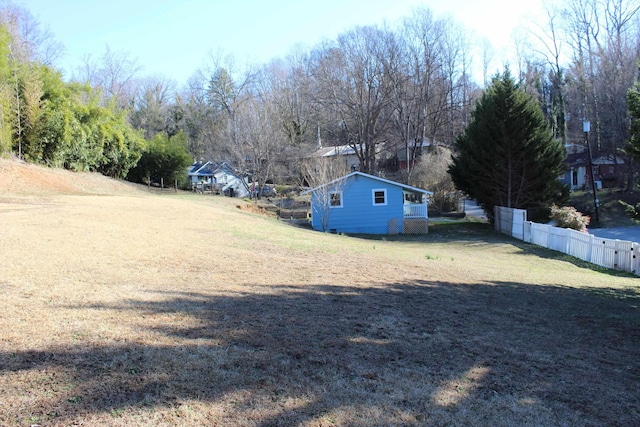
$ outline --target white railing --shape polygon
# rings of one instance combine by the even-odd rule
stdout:
[[[404,210],[404,218],[427,218],[427,205],[422,203],[412,203],[408,204],[403,204]]]
[[[539,224],[526,220],[526,211],[523,222],[514,220],[521,218],[524,211],[500,207],[496,207],[495,214],[496,230],[529,243],[568,254],[574,257],[603,267],[633,273],[640,276],[640,243],[614,239],[599,238],[593,235],[571,229],[555,227],[545,224]]]

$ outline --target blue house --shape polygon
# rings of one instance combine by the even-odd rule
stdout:
[[[342,233],[367,234],[426,234],[428,230],[427,195],[432,192],[356,171],[318,187],[309,190],[302,194],[311,194],[311,223],[314,230]]]

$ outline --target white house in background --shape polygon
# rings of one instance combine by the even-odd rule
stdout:
[[[238,197],[242,198],[246,197],[250,197],[249,184],[249,177],[232,168],[228,163],[224,162],[213,172],[213,177],[221,193],[233,197]]]
[[[396,155],[399,169],[406,170],[408,165],[414,167],[417,162],[426,150],[433,145],[438,145],[437,143],[433,143],[430,139],[426,138],[421,142],[409,141],[404,145],[399,146],[396,151]]]
[[[209,191],[234,197],[250,197],[249,186],[249,181],[247,176],[237,171],[226,162],[218,164],[209,161],[207,162],[197,162],[193,164],[188,174],[190,178],[193,190]]]
[[[349,145],[343,145],[328,147],[323,147],[320,145],[318,149],[310,157],[333,159],[339,158],[343,159],[348,169],[349,170],[354,171],[358,169],[360,165],[360,161],[353,147]]]

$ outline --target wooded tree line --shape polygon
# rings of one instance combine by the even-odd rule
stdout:
[[[98,91],[87,84],[63,82],[62,77],[50,64],[61,51],[51,35],[41,30],[37,22],[25,9],[6,3],[0,13],[0,101],[2,114],[0,118],[0,151],[11,151],[26,160],[74,170],[91,170],[115,177],[124,177],[130,168],[137,163],[144,141],[138,133],[127,123],[127,112],[118,108],[111,102],[103,102]]]
[[[629,168],[627,174],[630,185],[634,176],[633,159],[627,155],[630,136],[627,94],[637,80],[640,49],[639,2],[635,0],[566,0],[547,10],[547,22],[541,24],[533,39],[539,47],[529,50],[536,54],[537,58],[524,60],[521,65],[521,77],[528,90],[537,95],[555,136],[570,144],[582,144],[584,140],[582,122],[586,120],[591,122],[591,134],[589,138],[593,143],[594,156],[605,155],[614,158],[622,156]]]
[[[244,172],[250,172],[260,185],[270,179],[299,179],[302,161],[321,143],[325,146],[350,145],[358,156],[361,172],[376,173],[382,168],[393,168],[398,149],[413,157],[424,140],[451,147],[466,127],[483,87],[506,64],[492,65],[492,53],[486,43],[478,46],[470,32],[448,17],[437,17],[427,8],[415,9],[411,15],[393,25],[356,27],[311,48],[294,50],[285,58],[277,58],[266,64],[239,64],[233,55],[213,53],[180,90],[169,78],[158,76],[140,77],[141,67],[129,54],[106,51],[100,58],[85,57],[83,66],[64,82],[53,66],[63,50],[25,9],[4,1],[0,16],[3,25],[0,70],[2,114],[0,132],[0,148],[18,153],[30,160],[76,169],[93,170],[116,176],[125,176],[153,140],[174,139],[194,157],[229,162]],[[625,156],[624,148],[630,139],[626,94],[636,80],[640,45],[638,0],[564,0],[547,10],[547,20],[516,40],[517,55],[509,67],[521,86],[536,96],[555,137],[567,144],[583,144],[582,119],[591,120],[595,155]],[[411,183],[413,170],[407,169],[405,179]]]
[[[144,132],[144,126],[135,122],[139,113],[131,107],[127,83],[134,80],[129,65],[120,58],[114,58],[108,50],[102,61],[101,75],[105,80],[76,79],[66,82],[53,65],[63,52],[63,48],[55,40],[27,10],[10,2],[2,2],[0,12],[0,152],[11,152],[28,161],[79,171],[95,171],[111,177],[125,178],[131,170],[135,179],[154,177],[158,174],[168,180],[174,177],[171,172],[177,167],[182,171],[190,162],[183,136],[176,131],[165,137]]]

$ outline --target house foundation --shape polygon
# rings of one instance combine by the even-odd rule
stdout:
[[[403,218],[403,234],[410,234],[415,235],[424,234],[428,234],[428,222],[429,222],[428,218]]]

